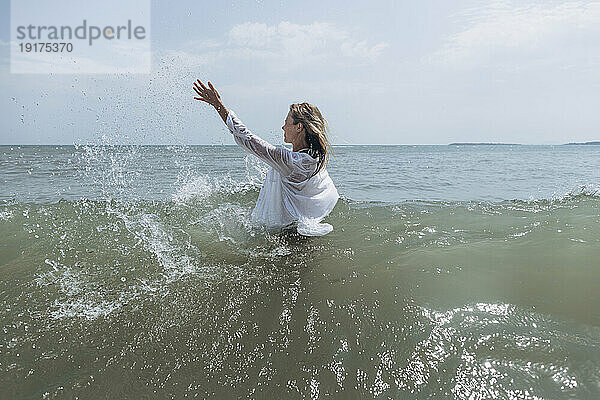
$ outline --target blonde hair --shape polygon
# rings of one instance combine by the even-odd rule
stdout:
[[[327,122],[317,107],[311,104],[305,102],[303,103],[297,103],[290,105],[290,112],[294,124],[301,123],[305,130],[305,141],[309,149],[308,154],[315,158],[319,159],[316,170],[311,177],[315,175],[322,169],[326,167],[329,159],[329,152],[333,153],[333,149],[328,140],[327,133],[330,130]]]

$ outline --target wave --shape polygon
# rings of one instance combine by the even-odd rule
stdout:
[[[63,200],[48,204],[22,203],[12,200],[0,201],[0,226],[5,234],[0,241],[3,268],[21,269],[28,260],[37,259],[35,282],[42,287],[59,281],[58,290],[62,297],[52,309],[51,315],[57,318],[77,316],[92,319],[108,315],[141,296],[158,296],[170,285],[190,275],[219,276],[224,269],[246,271],[271,265],[283,268],[305,264],[315,257],[332,257],[359,264],[364,262],[389,263],[412,253],[436,257],[449,251],[462,251],[488,247],[524,255],[532,248],[548,249],[552,246],[597,246],[600,239],[600,193],[594,185],[583,186],[549,199],[507,200],[500,202],[472,201],[430,201],[418,200],[398,202],[356,201],[342,196],[332,213],[324,220],[334,226],[334,231],[323,238],[306,238],[292,232],[277,234],[252,225],[250,215],[260,190],[261,176],[247,176],[245,180],[236,180],[229,177],[219,179],[201,175],[181,180],[179,188],[168,200],[79,199]],[[441,263],[431,273],[451,273],[456,266]],[[293,254],[313,254],[296,263]],[[109,277],[114,286],[100,284]]]
[[[598,243],[600,198],[596,189],[582,188],[553,199],[539,200],[509,200],[497,203],[481,202],[446,202],[410,201],[394,204],[355,201],[342,197],[326,221],[334,226],[334,232],[321,239],[308,239],[292,234],[272,234],[252,225],[250,215],[260,189],[254,184],[228,184],[222,181],[216,183],[201,179],[186,185],[170,200],[106,201],[83,199],[72,201],[62,200],[52,204],[17,203],[4,201],[0,206],[0,224],[6,233],[0,241],[4,253],[2,259],[4,264],[15,262],[27,250],[40,252],[53,263],[60,263],[66,258],[84,257],[90,259],[100,257],[113,263],[109,268],[120,269],[119,264],[154,264],[167,281],[175,280],[187,273],[201,269],[207,259],[231,265],[254,259],[255,264],[290,254],[294,246],[305,252],[313,246],[324,246],[321,250],[333,256],[349,248],[353,251],[380,252],[384,258],[402,252],[424,249],[447,249],[456,246],[470,246],[491,241],[536,244],[548,243],[560,239],[582,244]]]

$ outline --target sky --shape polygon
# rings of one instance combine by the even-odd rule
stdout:
[[[192,82],[197,78],[214,83],[226,106],[234,111],[252,132],[277,145],[283,143],[283,123],[291,103],[307,101],[318,106],[328,121],[332,144],[445,144],[453,142],[493,142],[535,144],[554,144],[600,140],[600,1],[457,0],[399,1],[199,1],[151,1],[151,50],[152,70],[151,74],[18,74],[10,72],[10,0],[0,0],[0,144],[71,144],[75,143],[144,144],[235,144],[216,112],[209,105],[193,100]],[[92,13],[95,1],[87,2]]]

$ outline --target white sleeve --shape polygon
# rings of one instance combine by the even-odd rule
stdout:
[[[293,152],[284,148],[276,147],[250,132],[233,111],[229,110],[226,123],[230,131],[234,136],[236,143],[243,148],[261,159],[278,171],[282,176],[286,177],[292,173],[294,169],[296,156],[294,157]]]

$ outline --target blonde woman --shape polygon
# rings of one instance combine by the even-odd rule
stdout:
[[[295,228],[299,234],[307,236],[320,236],[331,232],[333,227],[329,224],[321,222],[333,209],[339,197],[338,193],[326,169],[330,146],[326,135],[327,123],[317,107],[308,103],[292,104],[282,127],[284,134],[284,142],[292,144],[292,150],[281,147],[275,147],[249,131],[233,111],[226,109],[219,94],[210,81],[206,87],[199,79],[194,84],[194,89],[197,95],[194,99],[208,103],[214,107],[233,135],[237,144],[262,160],[270,166],[255,207],[252,213],[252,220],[265,226],[270,230],[279,230]]]

